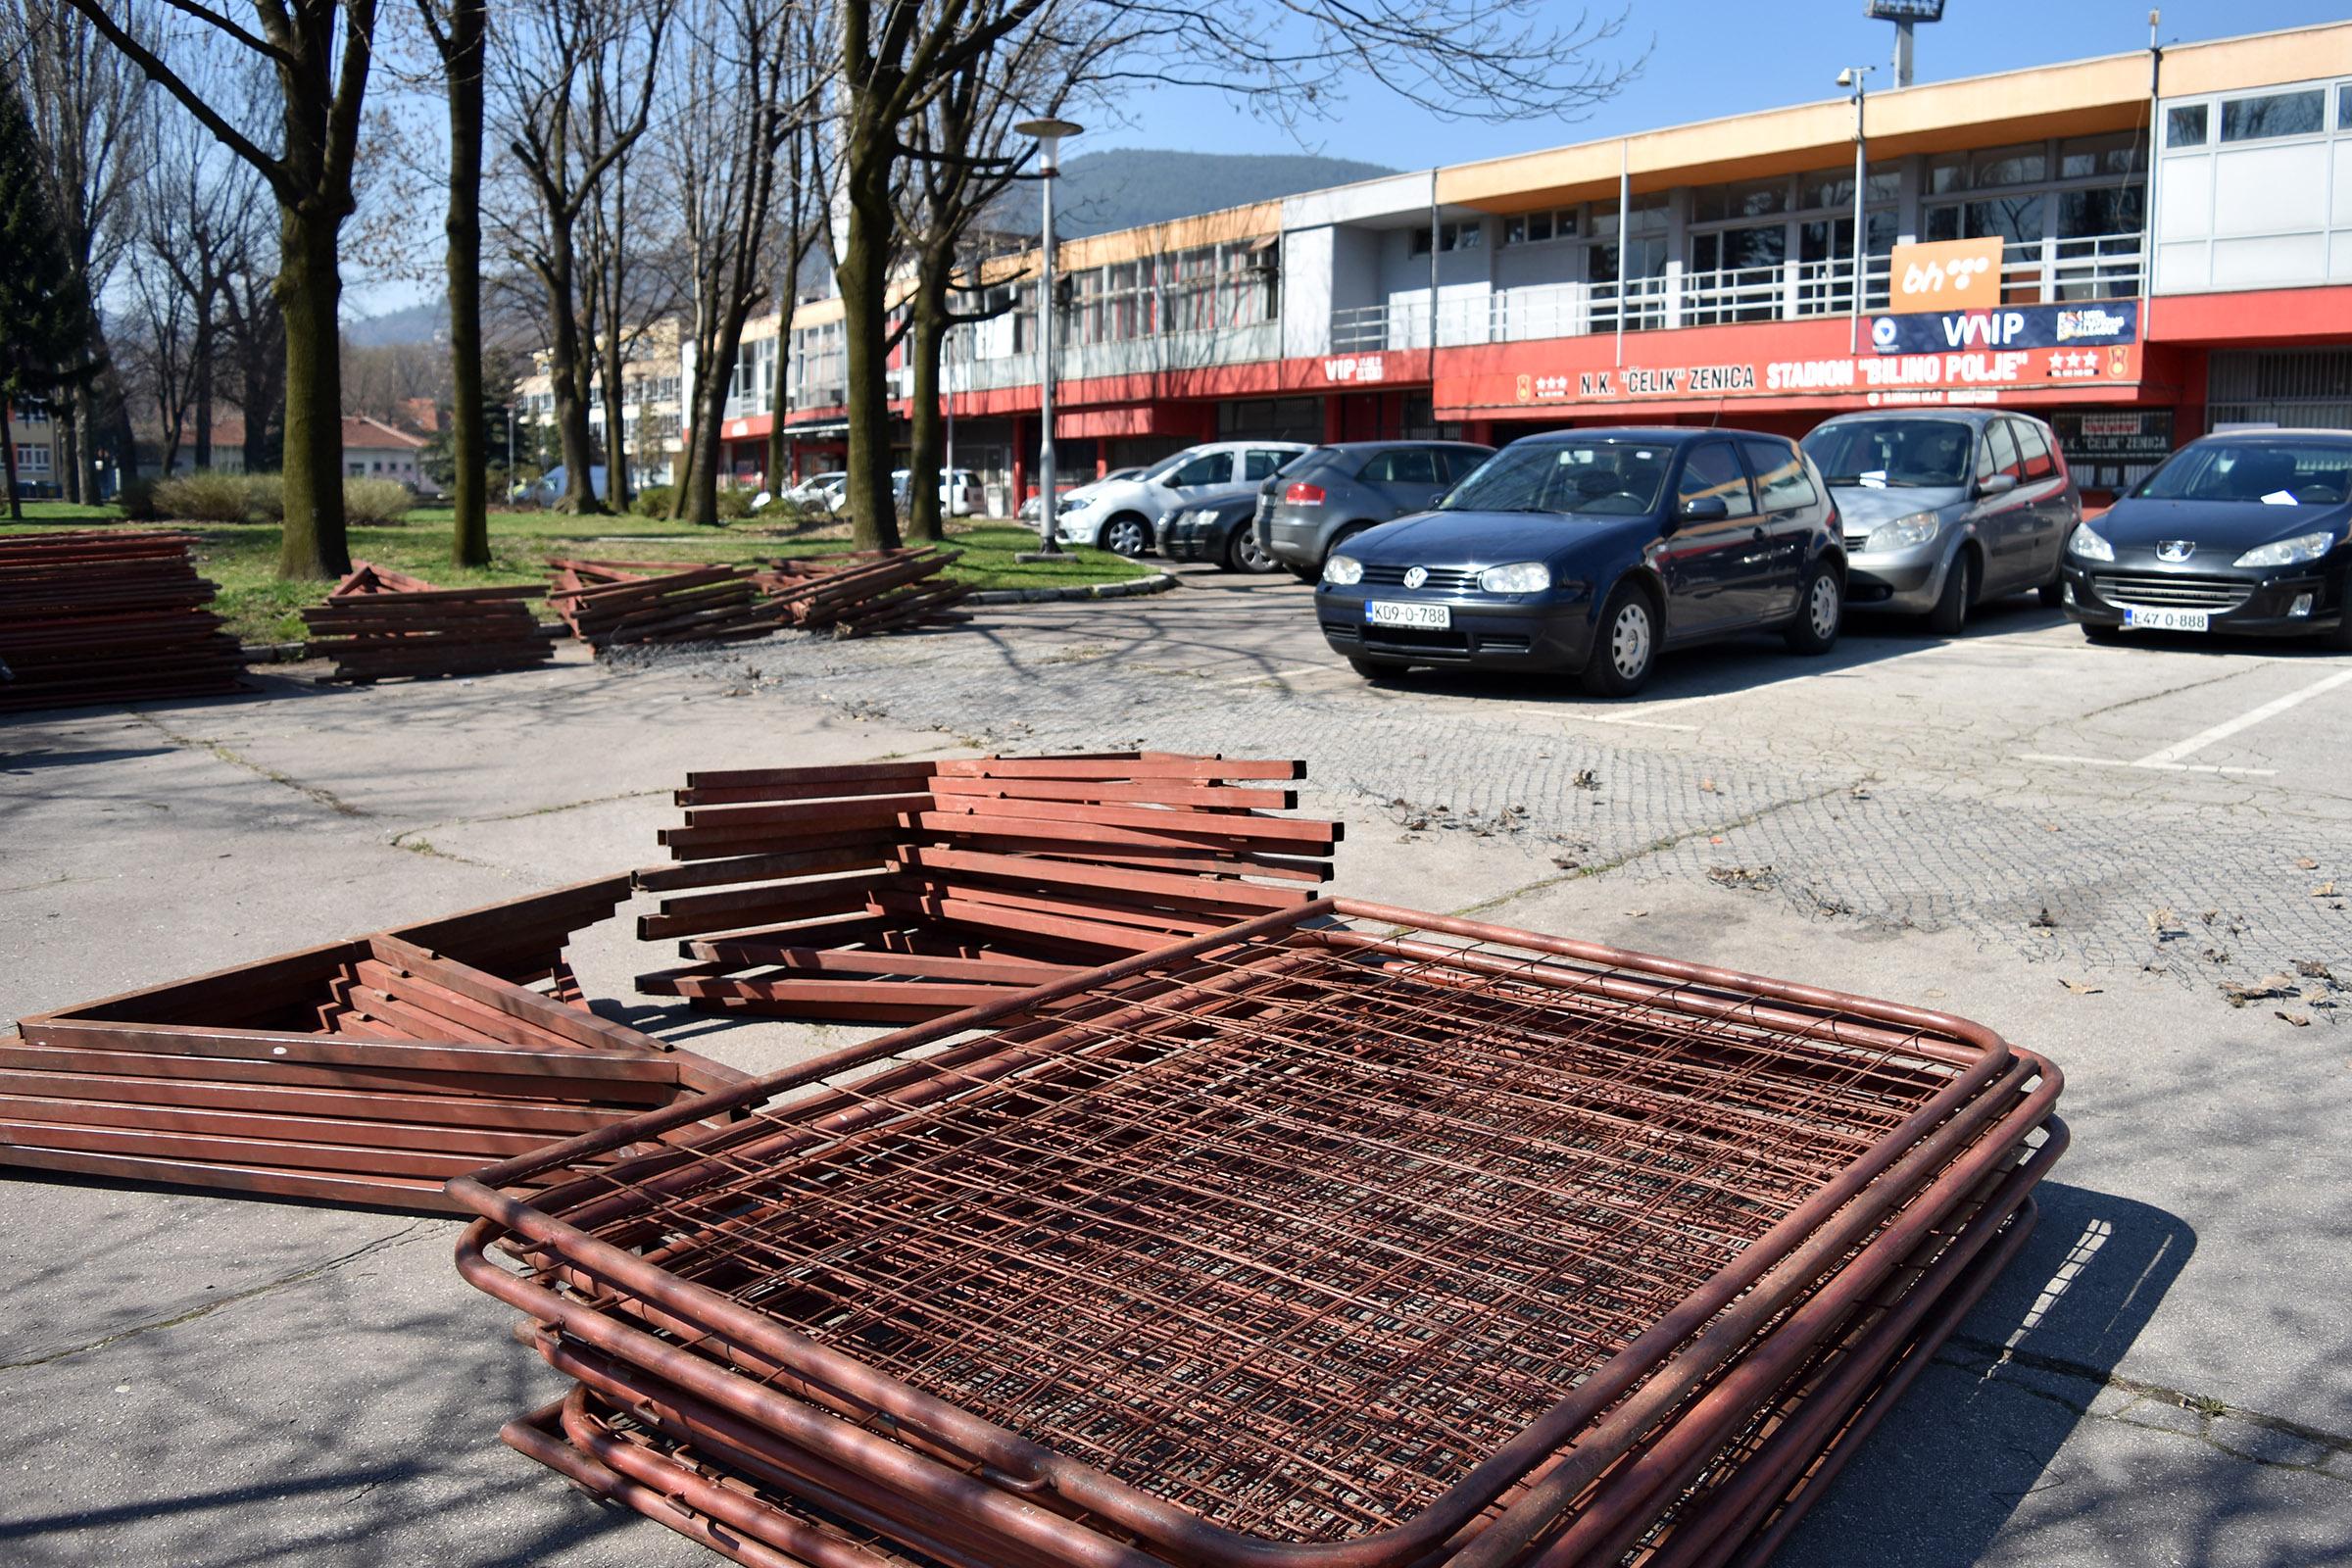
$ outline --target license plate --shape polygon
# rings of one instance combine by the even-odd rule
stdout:
[[[1440,604],[1400,603],[1370,601],[1365,604],[1365,617],[1367,624],[1432,630],[1445,630],[1450,627],[1450,607]]]
[[[2210,612],[2203,611],[2127,607],[2124,612],[2124,624],[2129,627],[2154,630],[2206,632],[2210,630]]]

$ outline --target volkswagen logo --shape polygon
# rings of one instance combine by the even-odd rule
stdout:
[[[1417,589],[1423,586],[1428,579],[1429,574],[1426,567],[1415,565],[1406,570],[1402,579],[1402,585],[1409,589]]]
[[[2171,564],[2183,563],[2192,557],[2196,547],[2194,541],[2161,541],[2156,548],[2157,559],[2161,562]]]

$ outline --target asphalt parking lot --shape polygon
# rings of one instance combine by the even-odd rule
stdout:
[[[1307,758],[1306,808],[1347,818],[1341,891],[1928,1004],[1985,1022],[2063,1065],[2075,1148],[2043,1189],[2043,1222],[2024,1253],[1812,1516],[1782,1560],[1798,1564],[2344,1563],[2352,1548],[2352,660],[2290,648],[2167,640],[2101,649],[2027,598],[1989,609],[1960,640],[1859,619],[1830,658],[1800,661],[1768,637],[1668,658],[1642,699],[1597,704],[1561,681],[1416,677],[1368,687],[1323,647],[1298,584],[1186,570],[1181,589],[1150,600],[993,609],[961,631],[861,643],[790,638],[716,653],[357,692],[272,674],[269,697],[0,721],[0,1009],[5,1018],[647,861],[686,768],[858,760],[961,750],[1133,746]],[[13,1308],[0,1335],[0,1559],[15,1563],[631,1564],[714,1561],[665,1530],[602,1512],[495,1442],[496,1427],[557,1386],[449,1265],[455,1223],[9,1177],[0,1177],[0,1287]],[[709,1024],[633,995],[628,976],[664,959],[611,921],[577,948],[583,982],[631,1017],[754,1069],[841,1043],[851,1030]]]

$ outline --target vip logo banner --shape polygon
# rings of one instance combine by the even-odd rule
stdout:
[[[2137,301],[2115,300],[2076,305],[2020,305],[1989,310],[1876,317],[1871,323],[1872,347],[1880,354],[1950,353],[1956,351],[2099,347],[2136,342]]]

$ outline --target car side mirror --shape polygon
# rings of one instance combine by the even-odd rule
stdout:
[[[1679,506],[1677,515],[1680,520],[1699,522],[1725,520],[1731,515],[1728,502],[1721,495],[1707,495],[1684,500]]]
[[[2004,472],[1998,472],[1978,480],[1974,490],[1978,497],[1988,497],[2003,494],[2016,489],[2018,482],[2017,476]]]

